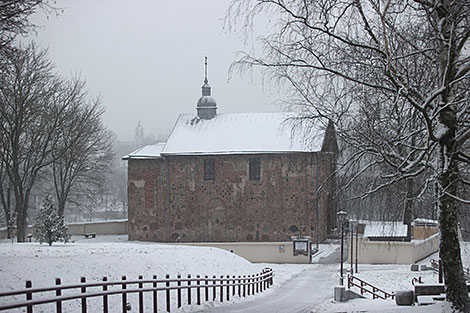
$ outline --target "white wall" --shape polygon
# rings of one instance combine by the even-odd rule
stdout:
[[[95,233],[98,235],[116,235],[127,234],[128,220],[116,220],[114,221],[91,222],[79,223],[71,223],[66,225],[69,227],[68,233],[72,235],[82,235],[88,233]]]
[[[246,259],[251,262],[258,263],[310,263],[310,256],[299,255],[295,256],[293,254],[293,242],[229,242],[217,243],[178,243],[184,245],[214,247],[226,250],[234,253]]]
[[[128,220],[114,220],[112,221],[91,222],[75,223],[66,224],[69,228],[68,233],[72,235],[82,235],[88,233],[95,233],[98,235],[116,235],[127,234]],[[0,238],[7,238],[7,233],[6,229],[0,229]],[[28,226],[28,233],[33,233],[33,226]]]
[[[424,258],[437,251],[439,246],[439,235],[436,234],[424,240],[408,242],[378,241],[370,241],[366,238],[358,237],[358,263],[365,264],[412,264]],[[356,241],[354,237],[353,249],[354,254],[353,258],[356,259]],[[348,261],[351,262],[351,258],[350,251],[348,251]],[[351,243],[349,237],[349,248]]]

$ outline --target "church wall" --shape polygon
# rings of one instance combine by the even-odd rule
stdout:
[[[163,241],[167,239],[168,230],[167,229],[167,201],[165,161],[162,159],[140,160],[130,159],[128,165],[128,228],[129,240],[140,240]]]
[[[165,160],[129,160],[129,239],[167,241],[169,235],[170,241],[194,242],[201,241],[284,241],[295,235],[310,235],[315,242],[317,235],[317,213],[314,199],[317,183],[321,183],[331,174],[334,154],[328,153],[294,153],[290,154],[195,156],[170,156],[167,160],[169,167],[169,177],[170,221],[168,226],[168,214]],[[322,190],[319,202],[320,240],[326,239],[327,227],[333,227],[336,208],[330,188],[334,188],[334,183],[330,183]],[[249,180],[249,157],[259,157],[261,162],[261,180]],[[215,178],[212,182],[204,180],[204,161],[208,158],[215,158]],[[316,179],[317,161],[319,177]]]

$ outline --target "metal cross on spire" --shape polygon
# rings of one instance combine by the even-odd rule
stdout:
[[[205,76],[204,83],[206,84],[208,83],[207,72],[207,63],[208,65],[207,60],[207,56],[205,56]]]

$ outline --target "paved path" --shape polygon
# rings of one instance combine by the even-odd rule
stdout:
[[[327,300],[332,298],[337,279],[337,266],[333,265],[327,265],[313,264],[295,276],[273,292],[265,296],[255,298],[251,301],[240,303],[236,303],[220,307],[207,309],[199,312],[208,312],[235,313],[239,312],[260,313],[265,313],[284,312],[289,313],[312,312],[315,306]]]
[[[338,273],[339,249],[325,258],[320,258],[317,264],[310,265],[305,269],[268,295],[254,298],[246,302],[231,304],[219,307],[206,309],[198,312],[210,313],[208,312],[235,313],[241,312],[256,313],[273,313],[277,312],[296,313],[307,313],[314,312],[314,308],[321,303],[329,299],[332,299],[334,295],[334,287],[338,281]]]

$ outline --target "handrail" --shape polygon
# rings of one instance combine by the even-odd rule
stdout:
[[[166,311],[170,313],[171,291],[176,290],[178,307],[182,306],[181,295],[181,290],[187,290],[187,296],[188,304],[191,305],[191,291],[196,289],[197,305],[201,304],[201,293],[205,293],[205,301],[209,301],[209,294],[212,290],[211,300],[215,301],[218,292],[221,303],[225,297],[228,302],[231,295],[235,297],[238,288],[238,296],[254,295],[267,289],[273,284],[274,271],[266,267],[262,272],[255,275],[241,276],[223,276],[210,278],[206,276],[201,278],[198,274],[195,279],[190,275],[186,278],[182,278],[179,274],[176,279],[167,274],[165,279],[158,279],[155,274],[152,279],[144,279],[140,275],[138,280],[127,280],[124,275],[120,281],[108,281],[105,276],[102,282],[96,282],[86,283],[86,279],[81,277],[82,284],[60,285],[60,279],[56,279],[56,287],[32,288],[32,281],[26,281],[26,289],[22,290],[0,293],[0,311],[17,308],[27,308],[27,313],[33,313],[33,307],[41,304],[56,303],[56,313],[62,313],[62,302],[81,298],[81,311],[87,313],[87,298],[103,297],[103,312],[108,313],[108,296],[122,294],[122,312],[127,313],[127,294],[139,293],[139,313],[144,311],[143,293],[149,293],[153,294],[153,311],[157,313],[157,292],[164,292],[166,296]],[[6,304],[3,298],[15,296],[26,294],[26,301],[20,301]],[[40,297],[33,300],[33,294],[52,293],[56,296]],[[68,295],[62,295],[62,290],[75,289],[76,293]],[[108,286],[118,286],[122,289],[108,289]],[[90,292],[90,288],[99,288],[103,290]],[[147,284],[152,286],[143,286]]]
[[[435,272],[439,272],[439,262],[441,262],[434,259],[431,259],[430,261],[432,268]],[[462,266],[464,277],[466,281],[470,281],[470,268],[464,267]]]
[[[389,293],[381,289],[376,287],[371,284],[364,281],[352,275],[348,275],[348,287],[349,289],[353,286],[360,288],[361,295],[369,293],[372,294],[373,299],[379,298],[383,299],[387,299],[389,298],[394,299],[395,295],[394,293]],[[354,280],[358,280],[360,284],[355,283]],[[372,288],[372,290],[365,288],[368,287]]]

